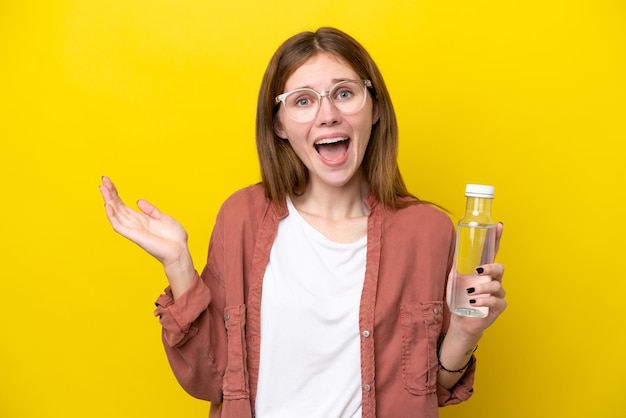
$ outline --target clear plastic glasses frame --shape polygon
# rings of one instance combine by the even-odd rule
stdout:
[[[310,122],[315,118],[319,111],[323,98],[326,97],[335,108],[341,113],[347,115],[354,114],[360,111],[363,107],[367,98],[367,88],[373,86],[370,80],[364,80],[347,80],[341,81],[333,85],[328,91],[320,92],[310,88],[299,88],[278,95],[275,99],[276,104],[282,103],[286,113],[290,118],[298,122]]]

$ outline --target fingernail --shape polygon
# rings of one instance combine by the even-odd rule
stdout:
[[[470,287],[472,288],[467,288],[466,290],[468,294],[470,294],[474,293],[475,289],[474,287]]]
[[[484,271],[484,269],[482,267],[478,267],[477,269],[476,267],[476,271],[478,274],[482,274]]]
[[[475,304],[476,302],[476,300],[474,299],[470,299],[469,302],[471,304]]]
[[[503,226],[503,222],[501,221],[498,223]]]

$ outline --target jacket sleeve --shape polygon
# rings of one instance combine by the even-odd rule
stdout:
[[[476,363],[474,358],[472,358],[472,365],[466,370],[464,374],[454,387],[447,389],[440,385],[437,385],[437,389],[438,405],[441,407],[460,403],[469,399],[473,393],[473,386]]]
[[[170,366],[179,383],[191,396],[217,403],[222,402],[223,394],[222,390],[226,354],[226,331],[224,317],[224,285],[215,267],[211,265],[211,259],[221,246],[219,235],[214,231],[209,248],[208,262],[201,275],[196,274],[190,287],[175,302],[169,286],[156,302],[155,316],[160,317],[163,343]]]

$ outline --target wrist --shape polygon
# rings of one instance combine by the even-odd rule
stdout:
[[[483,331],[469,332],[467,330],[462,324],[460,324],[455,315],[452,315],[449,327],[447,331],[447,335],[465,345],[476,345],[483,335]],[[463,318],[463,320],[473,320],[471,319]]]
[[[188,250],[185,250],[179,257],[172,261],[167,263],[163,263],[163,267],[172,291],[175,300],[177,299],[190,285],[195,275],[195,270],[191,256]]]
[[[163,267],[166,271],[170,271],[174,272],[177,270],[181,270],[185,269],[192,264],[191,257],[190,253],[187,247],[183,247],[178,255],[169,260],[162,260]]]
[[[441,339],[439,345],[437,354],[439,366],[441,370],[451,373],[459,373],[463,372],[471,365],[472,355],[476,350],[482,333],[468,333],[462,328],[458,326],[453,326],[452,321],[446,333]]]
[[[441,355],[441,346],[438,351],[437,356],[439,369],[449,373],[464,373],[471,365],[473,361],[473,353],[478,349],[478,345],[476,345],[473,350],[466,351],[465,355],[470,357],[466,364],[462,367],[458,369],[449,369],[442,364]]]

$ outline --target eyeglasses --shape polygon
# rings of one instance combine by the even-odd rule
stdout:
[[[320,92],[310,88],[301,88],[280,94],[275,99],[276,104],[282,102],[286,113],[290,118],[298,122],[310,122],[315,118],[320,108],[323,97],[327,97],[331,104],[341,113],[345,115],[355,114],[362,109],[366,101],[368,87],[372,87],[371,80],[346,80],[337,83],[331,87],[328,91]]]

